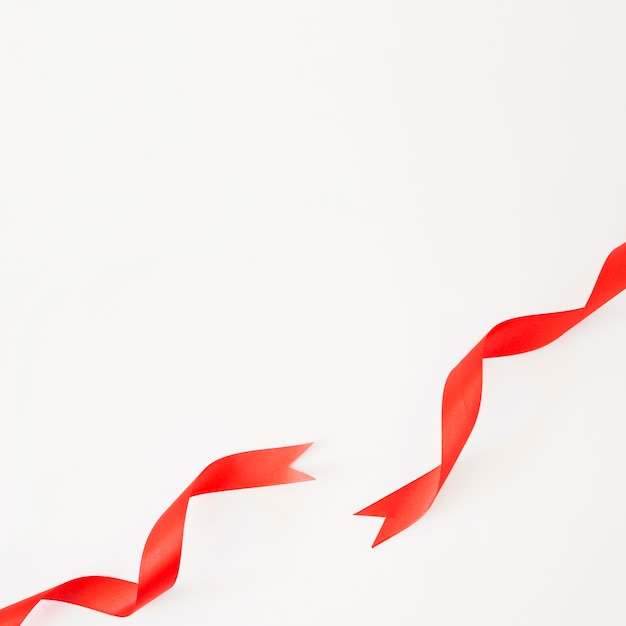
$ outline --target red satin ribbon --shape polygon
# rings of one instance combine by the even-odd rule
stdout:
[[[538,349],[555,340],[626,288],[626,243],[613,251],[606,260],[586,305],[581,308],[560,312],[519,317],[498,324],[464,357],[448,376],[444,388],[442,404],[442,462],[440,466],[355,514],[381,517],[385,519],[373,545],[377,545],[412,525],[429,509],[454,465],[474,426],[479,411],[482,389],[482,359],[519,354]],[[142,555],[138,583],[109,577],[91,576],[74,579],[0,610],[0,626],[19,626],[40,600],[55,600],[74,604],[116,616],[128,616],[173,586],[179,571],[184,525],[189,499],[194,496],[213,492],[314,480],[310,476],[289,467],[311,444],[295,446],[246,452],[219,459],[207,467],[175,501],[159,519],[148,536]]]
[[[221,458],[207,467],[174,502],[159,519],[148,536],[141,559],[138,583],[110,577],[92,576],[74,579],[16,603],[0,610],[0,626],[19,626],[40,600],[55,600],[74,604],[116,616],[128,616],[172,587],[176,580],[179,571],[184,525],[188,504],[191,497],[214,492],[291,483],[312,480],[312,477],[289,466],[313,444],[244,452]]]
[[[425,514],[432,504],[453,467],[473,428],[479,411],[482,389],[482,359],[514,355],[538,349],[554,341],[626,288],[626,243],[611,252],[604,264],[591,294],[585,306],[574,310],[520,317],[504,321],[493,328],[459,363],[450,373],[444,387],[442,403],[442,464],[431,471],[355,514],[386,518],[372,546],[377,545],[409,527]]]

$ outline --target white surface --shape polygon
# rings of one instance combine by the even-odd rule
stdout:
[[[351,515],[439,462],[440,398],[446,374],[493,324],[513,316],[582,306],[608,252],[626,240],[626,84],[624,80],[626,10],[621,2],[333,2],[3,2],[0,6],[0,172],[0,446],[0,605],[5,605],[70,578],[91,573],[136,579],[143,542],[157,517],[200,470],[215,458],[240,450],[317,441],[297,466],[318,478],[316,482],[194,499],[186,529],[181,575],[174,589],[127,620],[128,624],[254,626],[349,624],[501,625],[624,624],[624,492],[626,297],[621,296],[555,344],[535,353],[487,363],[483,407],[474,434],[440,497],[422,522],[374,550],[369,549],[381,521]],[[116,624],[116,617],[47,602],[29,616],[28,625]]]

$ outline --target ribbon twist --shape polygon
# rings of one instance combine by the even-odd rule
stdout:
[[[177,579],[180,563],[184,526],[188,504],[191,497],[215,492],[315,480],[310,476],[289,466],[313,444],[243,452],[219,459],[211,464],[191,483],[158,520],[152,529],[145,544],[140,564],[138,583],[110,577],[91,576],[74,579],[6,607],[0,610],[0,626],[20,626],[32,609],[42,600],[54,600],[74,604],[112,615],[122,617],[130,615],[172,587]]]
[[[429,509],[443,485],[469,437],[477,418],[481,401],[483,374],[482,359],[514,355],[535,350],[548,345],[594,312],[626,288],[626,243],[611,252],[603,266],[590,296],[584,307],[566,311],[518,317],[503,322],[492,328],[449,374],[445,383],[442,402],[442,460],[441,465],[360,511],[356,515],[384,517],[384,522],[372,546],[376,546],[404,530],[420,519]]]

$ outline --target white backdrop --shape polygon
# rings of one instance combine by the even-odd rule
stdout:
[[[188,514],[180,578],[172,590],[122,623],[139,625],[304,626],[359,624],[489,625],[624,624],[624,537],[626,295],[619,297],[553,345],[534,353],[486,363],[484,403],[473,435],[433,509],[418,524],[372,551],[370,547],[381,521],[351,514],[439,464],[440,398],[447,373],[493,324],[514,316],[582,306],[609,251],[626,240],[625,8],[622,2],[460,2],[408,1],[228,2],[27,2],[6,0],[0,6],[0,446],[0,606],[71,578],[94,573],[136,580],[144,538],[160,514],[208,462],[236,451],[316,441],[296,466],[317,477],[315,482],[195,498]],[[27,625],[109,625],[119,619],[51,601],[36,607]]]

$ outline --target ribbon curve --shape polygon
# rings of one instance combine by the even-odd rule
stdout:
[[[584,307],[566,311],[518,317],[503,322],[493,327],[456,366],[449,374],[445,383],[442,401],[442,460],[441,465],[365,508],[354,514],[385,518],[372,548],[404,530],[420,519],[429,509],[443,485],[470,435],[478,415],[482,393],[483,359],[514,355],[535,350],[552,342],[590,315],[626,288],[626,242],[612,251],[605,261],[591,294]]]
[[[90,576],[74,579],[6,607],[0,610],[0,626],[19,626],[40,600],[55,600],[81,606],[112,615],[123,617],[133,613],[172,587],[177,579],[180,563],[184,526],[188,504],[191,497],[214,492],[308,481],[314,478],[289,466],[313,444],[308,444],[244,452],[218,459],[203,470],[156,522],[147,539],[141,558],[138,583],[110,577]]]

